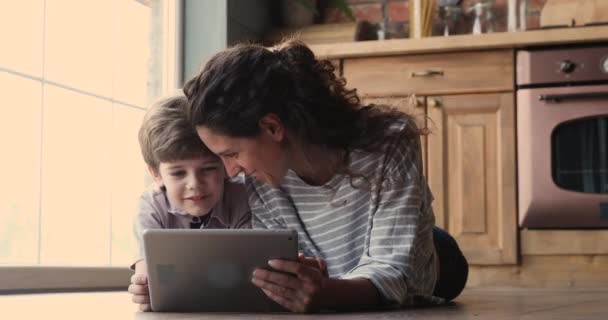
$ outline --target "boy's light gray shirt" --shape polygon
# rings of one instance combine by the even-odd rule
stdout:
[[[144,252],[142,235],[145,229],[190,229],[190,224],[194,216],[188,214],[182,210],[174,207],[170,204],[165,191],[157,187],[151,187],[140,196],[138,212],[134,222],[134,232],[138,242],[138,255],[134,261],[138,261],[144,258]],[[212,209],[210,218],[206,225],[200,227],[207,229],[228,229],[251,228],[251,212],[247,200],[247,194],[244,185],[230,180],[225,180],[223,196],[216,206]]]

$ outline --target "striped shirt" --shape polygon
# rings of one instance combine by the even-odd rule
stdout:
[[[298,231],[300,249],[307,256],[319,257],[326,260],[330,277],[343,279],[364,278],[369,279],[379,291],[385,302],[390,305],[407,305],[442,302],[431,295],[436,281],[435,254],[432,235],[434,216],[431,206],[432,196],[423,176],[419,140],[403,140],[385,145],[384,153],[352,152],[349,156],[349,170],[368,176],[369,184],[361,186],[362,178],[355,178],[352,186],[350,176],[336,175],[324,186],[309,185],[297,176],[293,171],[289,171],[279,189],[247,178],[253,228],[284,229],[293,229]]]

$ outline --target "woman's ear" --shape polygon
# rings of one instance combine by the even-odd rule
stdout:
[[[155,183],[158,187],[159,188],[163,187],[164,185],[162,178],[160,174],[157,169],[148,166],[148,169],[151,176],[152,176]]]
[[[259,125],[261,132],[269,135],[274,141],[281,142],[283,141],[285,134],[285,129],[284,125],[281,120],[275,113],[270,113],[263,116],[259,121]]]

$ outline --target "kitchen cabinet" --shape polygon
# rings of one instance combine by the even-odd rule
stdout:
[[[430,134],[421,138],[425,175],[435,198],[433,205],[437,225],[449,231],[457,240],[470,264],[477,265],[517,264],[517,234],[516,223],[515,170],[514,59],[513,50],[484,50],[480,51],[349,59],[343,61],[342,70],[349,87],[357,89],[364,102],[391,105],[414,116],[419,126],[430,128]]]
[[[427,111],[430,122],[434,124],[433,133],[428,136],[428,168],[427,172],[429,184],[435,198],[433,205],[438,225],[448,230],[457,241],[471,264],[515,264],[517,260],[515,174],[515,152],[514,103],[513,92],[501,93],[434,96],[427,97]]]
[[[608,234],[607,229],[555,230],[516,229],[515,171],[513,114],[514,78],[515,71],[514,51],[520,48],[531,48],[608,42],[608,26],[549,29],[515,32],[399,40],[329,43],[310,46],[317,57],[338,60],[349,88],[357,88],[359,94],[365,101],[390,103],[403,110],[423,115],[424,121],[418,125],[427,125],[432,132],[423,141],[426,175],[435,197],[433,205],[438,225],[446,228],[456,237],[470,263],[468,286],[504,286],[572,288],[606,287],[608,280],[608,249],[605,245]],[[417,99],[409,99],[413,93]]]

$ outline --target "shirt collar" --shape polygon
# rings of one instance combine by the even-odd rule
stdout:
[[[210,224],[212,220],[217,219],[221,224],[225,226],[229,226],[229,222],[226,219],[226,213],[222,214],[225,209],[224,202],[225,192],[222,197],[218,202],[211,210],[210,215],[209,222]],[[166,189],[162,187],[163,194],[168,208],[168,212],[176,216],[180,216],[185,217],[192,218],[193,216],[184,211],[184,210],[173,205],[167,196]]]

